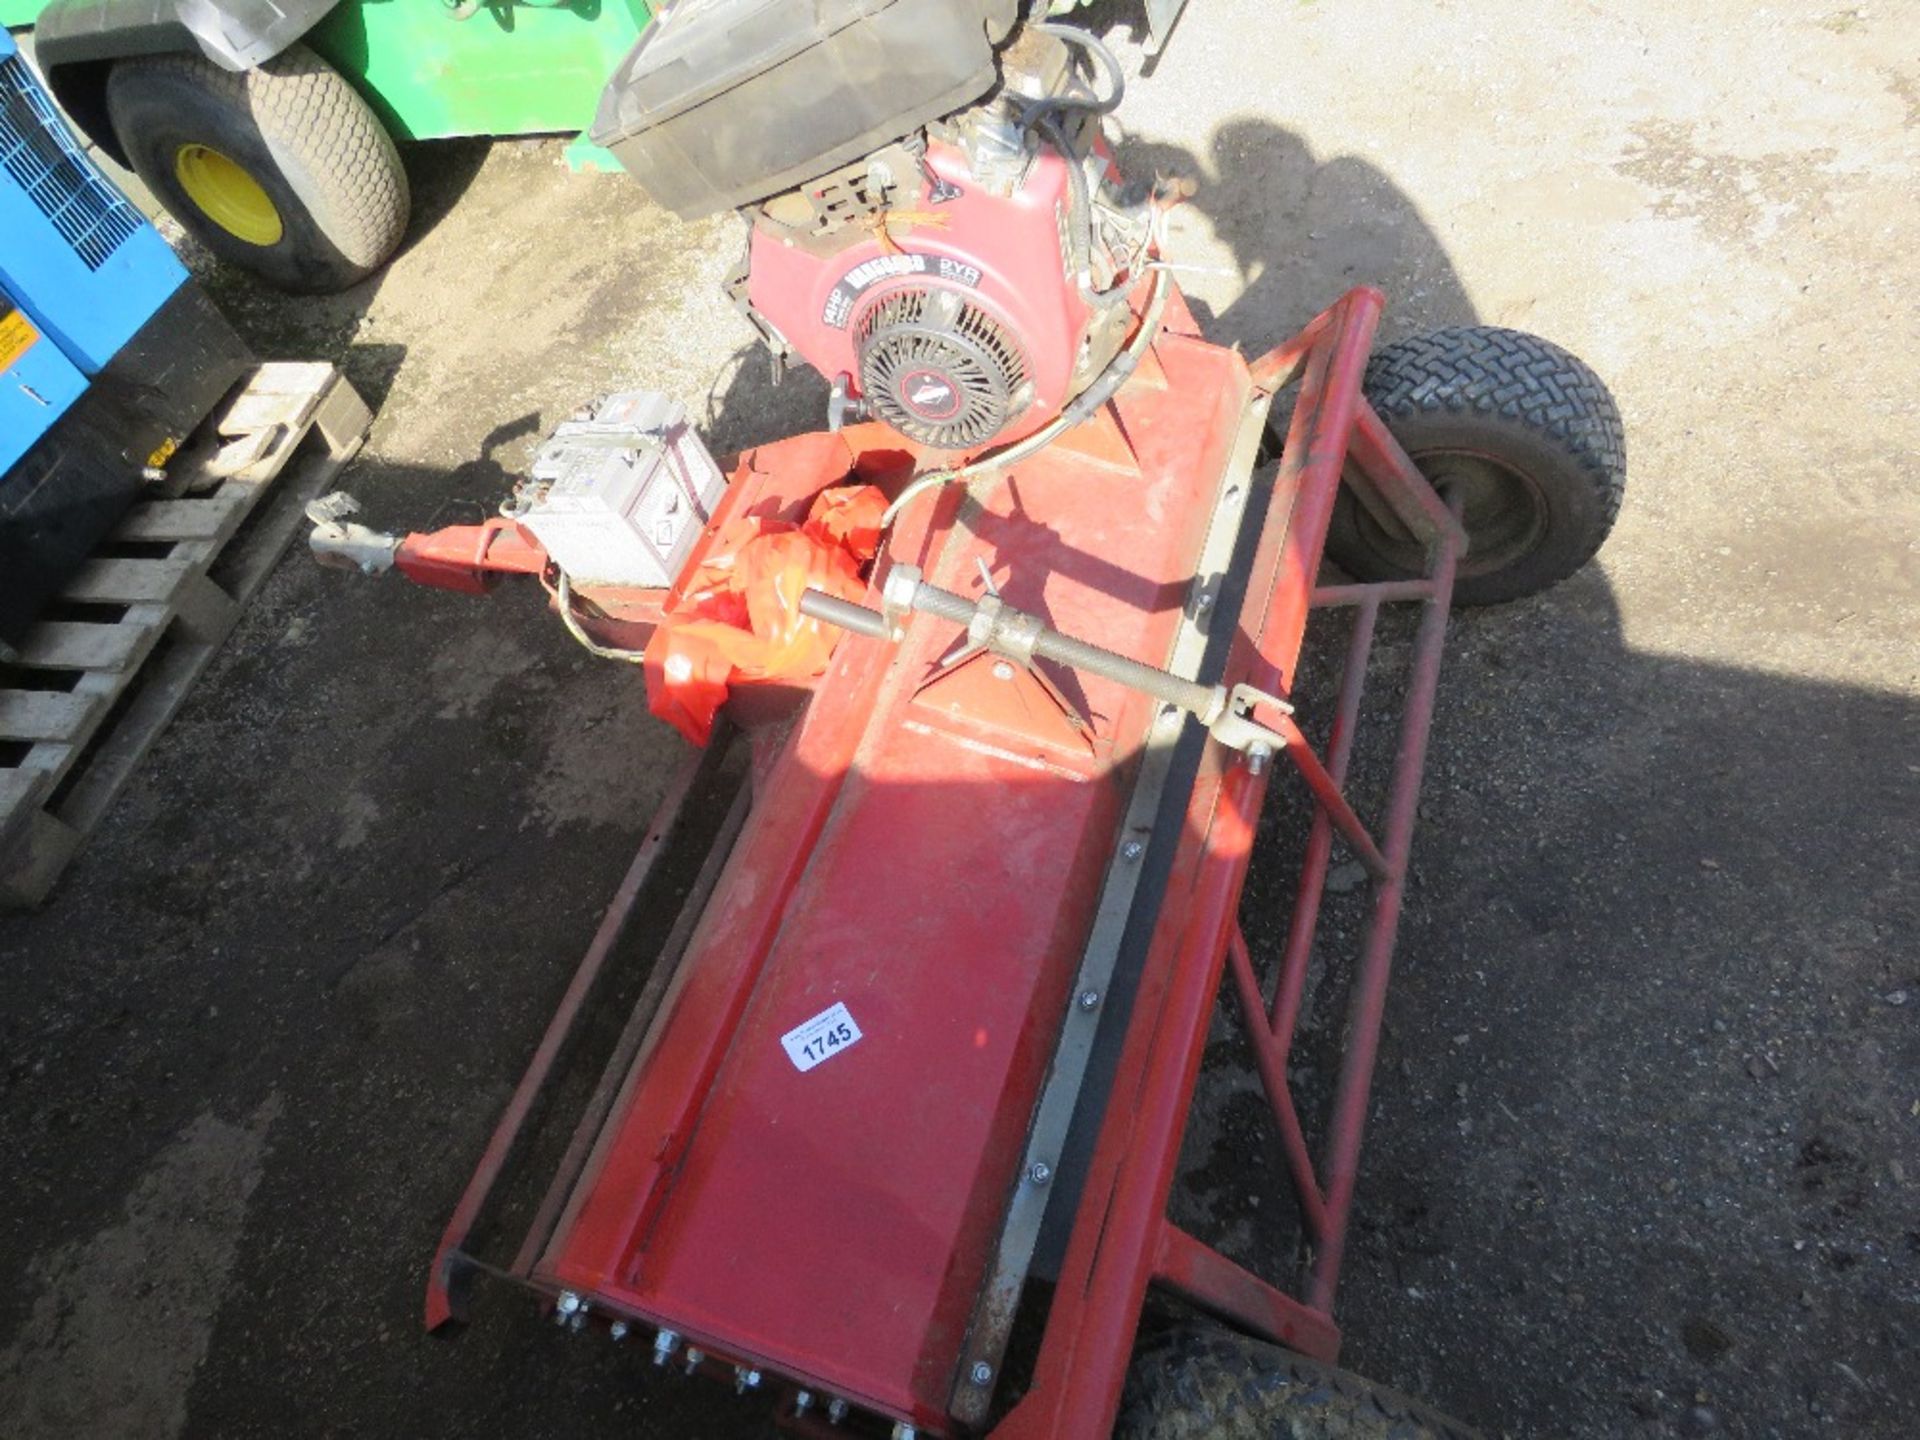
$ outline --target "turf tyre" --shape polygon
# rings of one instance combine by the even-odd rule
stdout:
[[[1276,1346],[1209,1324],[1184,1325],[1140,1346],[1129,1372],[1114,1440],[1479,1440],[1476,1433],[1407,1396]]]
[[[278,288],[303,294],[340,291],[371,273],[391,255],[405,234],[409,208],[408,183],[395,145],[376,115],[340,73],[304,46],[294,45],[249,71],[230,73],[200,55],[173,54],[117,62],[107,79],[109,121],[135,172],[178,220],[218,257],[254,272]],[[270,244],[252,243],[222,227],[187,194],[176,159],[184,146],[205,146],[234,161],[265,191],[278,213],[282,233]]]
[[[1430,332],[1381,349],[1372,356],[1363,382],[1367,400],[1414,462],[1436,484],[1462,483],[1470,545],[1456,576],[1454,600],[1467,605],[1497,604],[1541,592],[1572,575],[1594,556],[1615,523],[1624,494],[1626,463],[1623,427],[1616,403],[1599,377],[1579,359],[1538,336],[1496,327],[1457,327]],[[1412,535],[1375,517],[1342,486],[1326,541],[1328,557],[1356,578],[1367,581],[1401,579],[1426,573],[1425,549]]]

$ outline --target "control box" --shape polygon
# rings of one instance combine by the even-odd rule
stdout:
[[[575,587],[600,584],[663,589],[674,582],[692,545],[712,515],[726,480],[676,401],[658,392],[632,391],[609,395],[559,427],[537,452],[519,496],[516,518],[538,541]]]

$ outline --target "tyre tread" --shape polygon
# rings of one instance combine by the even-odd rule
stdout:
[[[171,74],[250,118],[290,179],[303,172],[311,182],[295,189],[315,224],[358,276],[369,272],[389,256],[404,236],[410,201],[406,176],[393,140],[365,100],[340,73],[306,46],[296,44],[247,71],[230,72],[195,54],[166,54],[117,63],[108,90],[147,74]]]
[[[1477,1440],[1476,1433],[1411,1397],[1285,1349],[1211,1324],[1183,1325],[1139,1347],[1129,1374],[1114,1440],[1353,1440]]]
[[[1375,352],[1367,368],[1364,387],[1369,402],[1391,430],[1396,418],[1439,411],[1498,415],[1553,437],[1578,460],[1601,500],[1607,527],[1617,518],[1625,492],[1626,456],[1624,425],[1606,384],[1585,364],[1560,346],[1537,336],[1499,326],[1449,327],[1420,334]]]

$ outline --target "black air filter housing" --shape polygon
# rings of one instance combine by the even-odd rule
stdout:
[[[982,444],[1001,431],[1026,403],[1025,360],[1016,344],[991,316],[953,291],[912,287],[891,292],[880,299],[857,322],[856,343],[861,391],[884,421],[908,437],[933,448],[956,450]]]
[[[1017,0],[678,0],[646,30],[603,91],[590,137],[610,149],[657,202],[687,220],[767,198],[858,159],[975,100],[997,82],[993,45],[1005,36],[1017,15]]]

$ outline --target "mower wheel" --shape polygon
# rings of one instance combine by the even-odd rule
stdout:
[[[1383,348],[1372,356],[1363,382],[1367,400],[1419,468],[1442,491],[1457,490],[1470,546],[1458,566],[1453,599],[1462,605],[1495,604],[1537,593],[1572,575],[1594,555],[1616,521],[1626,481],[1623,423],[1607,387],[1587,365],[1546,339],[1498,327],[1462,327],[1435,331]],[[1400,579],[1426,574],[1425,544],[1390,517],[1378,516],[1342,485],[1327,538],[1327,556],[1360,581]]]
[[[1283,1349],[1208,1323],[1178,1327],[1137,1350],[1128,1377],[1114,1440],[1475,1440],[1477,1434],[1403,1395]]]
[[[338,72],[303,46],[296,45],[243,73],[224,70],[198,54],[164,55],[117,62],[108,77],[107,106],[113,129],[134,170],[176,218],[215,254],[290,292],[319,293],[340,290],[366,276],[389,256],[404,235],[410,202],[406,177],[393,141],[366,102]]]

